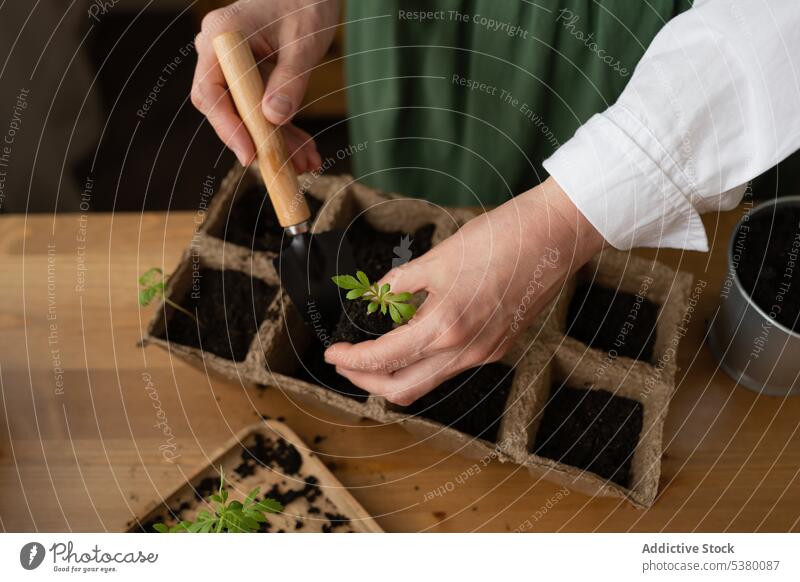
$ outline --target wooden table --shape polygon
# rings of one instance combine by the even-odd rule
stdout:
[[[703,342],[706,319],[715,306],[725,266],[724,246],[740,210],[705,217],[713,243],[713,253],[646,252],[709,283],[680,350],[679,387],[667,420],[660,496],[652,509],[641,512],[618,500],[593,499],[532,478],[523,468],[494,462],[457,485],[455,479],[475,462],[418,444],[398,426],[377,426],[370,421],[350,422],[299,406],[274,387],[263,390],[209,378],[159,349],[136,347],[152,311],[137,305],[137,275],[152,264],[172,268],[194,232],[194,213],[0,217],[0,492],[0,531],[119,531],[149,499],[168,493],[216,447],[261,414],[284,418],[308,443],[322,435],[318,453],[386,531],[510,531],[521,527],[533,531],[688,531],[779,531],[800,529],[800,400],[763,397],[736,386],[716,366]],[[179,457],[170,464],[158,450],[163,442],[155,401],[173,433]],[[439,497],[425,494],[453,482],[453,491]]]

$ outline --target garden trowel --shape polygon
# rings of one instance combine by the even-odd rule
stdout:
[[[281,130],[269,122],[262,113],[261,103],[265,87],[248,42],[240,31],[223,33],[213,39],[213,46],[237,110],[256,147],[257,163],[277,217],[288,241],[274,263],[282,284],[295,306],[307,322],[314,327],[318,337],[324,340],[323,334],[330,336],[342,312],[342,299],[339,288],[332,282],[331,277],[338,274],[352,274],[356,271],[351,248],[342,231],[311,234],[311,213],[291,162],[288,158]]]

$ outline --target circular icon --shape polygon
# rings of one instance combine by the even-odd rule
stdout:
[[[20,552],[20,562],[23,568],[27,570],[32,570],[38,567],[43,562],[45,555],[45,549],[43,545],[37,542],[29,542],[23,546]]]

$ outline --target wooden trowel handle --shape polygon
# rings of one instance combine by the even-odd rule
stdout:
[[[258,165],[278,219],[283,228],[297,225],[310,219],[310,212],[304,196],[299,188],[298,180],[291,162],[288,158],[282,132],[265,118],[261,107],[265,86],[247,40],[240,31],[231,31],[215,37],[212,42],[224,76],[238,111],[256,147]]]

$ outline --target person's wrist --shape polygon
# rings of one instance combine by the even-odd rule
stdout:
[[[581,265],[601,251],[606,242],[601,234],[578,209],[555,179],[551,176],[539,185],[524,193],[520,196],[530,216],[540,226],[543,211],[552,222],[549,226],[550,232],[559,246],[568,247],[573,251],[575,258]]]

